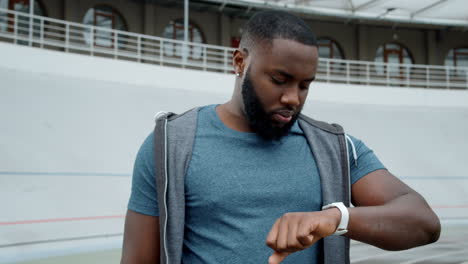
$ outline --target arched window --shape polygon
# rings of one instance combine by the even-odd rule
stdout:
[[[114,34],[110,30],[114,29],[119,30],[126,31],[127,27],[125,22],[122,16],[113,8],[109,6],[103,5],[99,5],[89,9],[86,13],[83,19],[83,23],[88,25],[92,25],[96,26],[94,33],[94,45],[98,46],[107,47],[114,47]],[[86,29],[84,35],[86,43],[89,44],[91,43],[91,35],[89,29]]]
[[[164,28],[163,37],[166,38],[184,41],[184,22],[181,18],[176,20],[172,21]],[[192,23],[189,23],[188,34],[188,41],[195,43],[204,43],[203,35],[199,27],[198,27]],[[165,43],[164,47],[164,51],[165,55],[171,56],[175,56],[180,57],[182,54],[182,44],[176,43]],[[202,55],[202,48],[197,46],[190,46],[189,53],[190,58],[197,59],[201,59]]]
[[[342,50],[338,44],[338,43],[331,39],[327,38],[319,38],[317,41],[318,45],[319,55],[320,58],[340,59],[344,59],[343,53]]]
[[[449,51],[445,59],[445,65],[459,67],[468,67],[468,48],[454,48]]]
[[[378,47],[375,58],[375,62],[379,62],[390,63],[387,67],[377,65],[375,68],[378,74],[388,74],[393,77],[397,76],[402,78],[407,68],[402,66],[403,64],[407,65],[413,63],[413,60],[407,48],[400,44],[396,43],[388,43]]]
[[[30,2],[29,0],[0,0],[0,8],[13,10],[22,13],[29,14]],[[14,32],[14,17],[11,13],[10,15],[0,12],[0,31],[5,31]],[[29,34],[29,24],[30,20],[25,16],[17,16],[17,33],[27,35]],[[34,14],[40,16],[44,16],[45,12],[41,2],[34,0]],[[34,27],[33,30],[35,36],[39,35],[39,21],[35,20],[33,23]]]

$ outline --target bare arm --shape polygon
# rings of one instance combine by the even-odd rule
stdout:
[[[426,202],[423,197],[402,182],[386,170],[378,170],[368,174],[352,185],[352,197],[355,208],[349,208],[350,218],[347,236],[354,239],[388,250],[401,250],[434,242],[439,238],[440,230],[440,223],[438,218]],[[271,230],[266,241],[267,245],[275,251],[269,260],[270,264],[278,264],[291,253],[310,247],[320,239],[334,233],[340,221],[341,215],[339,209],[333,208],[326,211],[312,212],[288,213],[279,218]]]
[[[135,211],[128,210],[126,216],[124,232],[124,237],[122,253],[121,264],[156,264],[160,264],[159,220],[159,217],[150,216],[134,212]]]
[[[402,250],[434,242],[439,238],[440,230],[440,223],[438,218],[421,195],[420,195],[386,170],[377,170],[365,176],[352,186],[352,190],[353,204],[357,207],[349,209],[350,215],[350,221],[348,227],[348,237],[388,250]]]

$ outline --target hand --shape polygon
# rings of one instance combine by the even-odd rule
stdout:
[[[313,245],[320,239],[334,233],[338,227],[341,217],[341,212],[336,208],[332,208],[327,210],[315,212],[303,212],[287,213],[277,220],[274,224],[266,239],[266,244],[275,251],[269,258],[269,264],[279,264],[291,253],[305,249]]]

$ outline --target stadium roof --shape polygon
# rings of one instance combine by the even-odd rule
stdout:
[[[362,20],[381,21],[397,23],[423,24],[464,27],[468,28],[468,0],[203,0],[199,2],[209,2],[219,4],[220,10],[227,6],[242,6],[249,10],[253,8],[258,9],[274,9],[289,10],[292,12],[313,15],[343,18],[346,20]]]

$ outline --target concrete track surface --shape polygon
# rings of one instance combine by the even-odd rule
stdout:
[[[468,242],[466,238],[468,235],[468,225],[444,225],[442,234],[440,240],[434,244],[403,251],[385,251],[356,241],[352,241],[351,248],[351,262],[354,264],[445,264],[468,264]],[[58,256],[16,263],[21,264],[60,264],[65,263],[69,264],[88,263],[104,264],[119,263],[121,254],[121,249],[115,249],[105,250],[62,256]]]
[[[353,241],[351,247],[351,257],[352,263],[359,264],[434,264],[468,264],[468,241],[466,238],[468,235],[468,225],[444,225],[441,236],[438,242],[425,246],[403,251],[385,251],[369,245]]]

